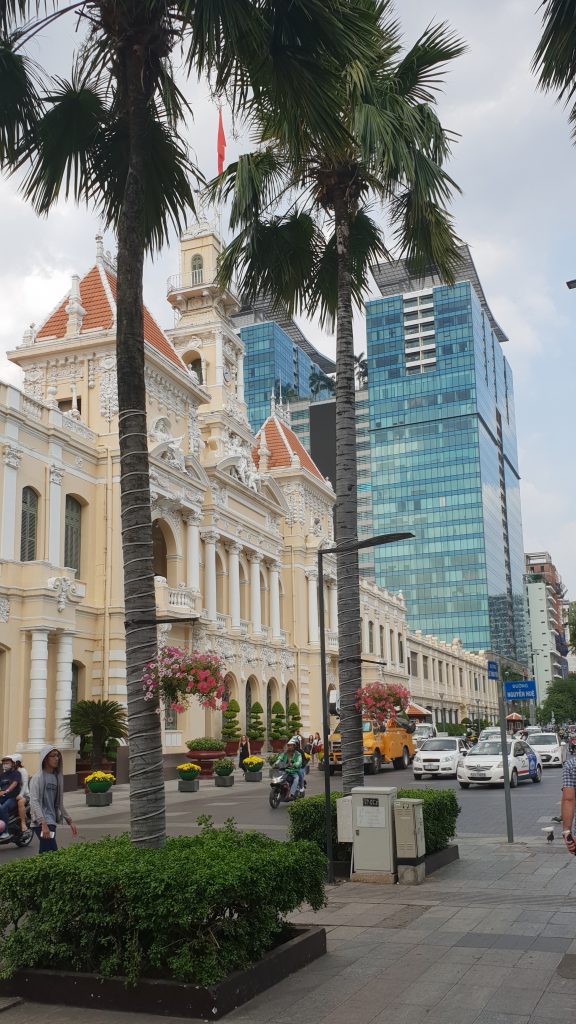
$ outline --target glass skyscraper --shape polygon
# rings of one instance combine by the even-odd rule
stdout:
[[[404,592],[411,625],[448,642],[458,636],[467,650],[489,650],[527,664],[527,635],[523,586],[523,548],[512,373],[501,349],[506,338],[490,311],[467,246],[462,247],[463,263],[453,288],[440,285],[432,270],[422,281],[411,278],[403,261],[373,269],[383,297],[366,306],[373,533],[377,534],[410,530],[416,535],[413,540],[374,549],[376,580],[390,590]]]

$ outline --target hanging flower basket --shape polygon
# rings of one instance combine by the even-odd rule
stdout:
[[[104,793],[108,791],[116,780],[114,774],[97,771],[87,775],[85,781],[85,785],[88,790],[93,793]]]
[[[394,718],[406,711],[410,700],[410,694],[408,690],[399,684],[389,684],[371,683],[359,689],[356,694],[356,708],[364,714],[377,721],[380,726],[384,725],[389,719]]]
[[[222,700],[225,690],[221,661],[217,656],[210,653],[191,652],[175,647],[167,647],[159,651],[157,659],[145,665],[142,681],[144,690],[144,700],[156,700],[159,706],[165,706],[178,713],[183,713],[194,699],[198,700],[203,709],[226,711],[227,703]]]

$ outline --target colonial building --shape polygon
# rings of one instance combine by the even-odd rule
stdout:
[[[204,224],[181,237],[180,274],[168,281],[168,299],[177,313],[176,328],[165,334],[146,310],[144,320],[148,421],[157,615],[177,621],[159,627],[159,641],[215,650],[225,662],[227,691],[240,702],[243,727],[254,701],[262,703],[268,720],[273,701],[299,702],[305,730],[321,728],[317,546],[331,543],[334,492],[290,428],[285,412],[272,401],[270,415],[256,437],[249,427],[243,393],[243,345],[230,317],[240,308],[233,292],[224,292],[215,285],[216,260],[222,245],[213,226]],[[23,371],[23,389],[0,383],[0,519],[0,749],[37,752],[45,742],[57,744],[64,752],[66,775],[73,779],[75,751],[64,725],[72,701],[81,698],[126,699],[115,340],[116,270],[97,239],[96,264],[81,278],[73,277],[70,291],[36,331],[32,326],[9,356]],[[405,599],[362,581],[364,681],[386,679],[408,682]],[[220,714],[194,708],[182,715],[163,714],[164,749],[171,762],[184,750],[187,738],[220,734]],[[338,641],[335,563],[326,557],[325,595],[329,686],[337,686]]]

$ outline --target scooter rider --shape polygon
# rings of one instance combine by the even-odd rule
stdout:
[[[294,739],[291,739],[287,745],[286,751],[280,755],[275,764],[284,768],[284,769],[292,778],[290,789],[290,793],[291,799],[296,799],[296,795],[300,784],[300,773],[302,766],[302,756],[295,743]]]
[[[289,742],[294,745],[295,749],[300,755],[302,764],[299,770],[300,788],[304,792],[306,769],[306,756],[303,749],[300,735],[295,734]]]
[[[0,832],[3,832],[7,827],[11,812],[16,808],[17,802],[17,798],[21,788],[21,777],[11,756],[7,755],[2,757],[0,772]]]

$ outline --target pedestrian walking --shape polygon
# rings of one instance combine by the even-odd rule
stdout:
[[[243,734],[239,740],[238,755],[239,766],[243,771],[245,773],[244,761],[251,756],[250,743],[246,734]]]
[[[312,747],[312,762],[313,764],[318,757],[322,750],[322,741],[319,732],[316,732],[313,738]]]
[[[29,783],[32,827],[39,840],[39,854],[57,851],[56,833],[57,827],[63,820],[69,825],[74,839],[77,835],[77,829],[64,806],[63,797],[63,774],[62,757],[59,750],[50,746],[44,746],[40,753],[39,769],[32,777]]]

